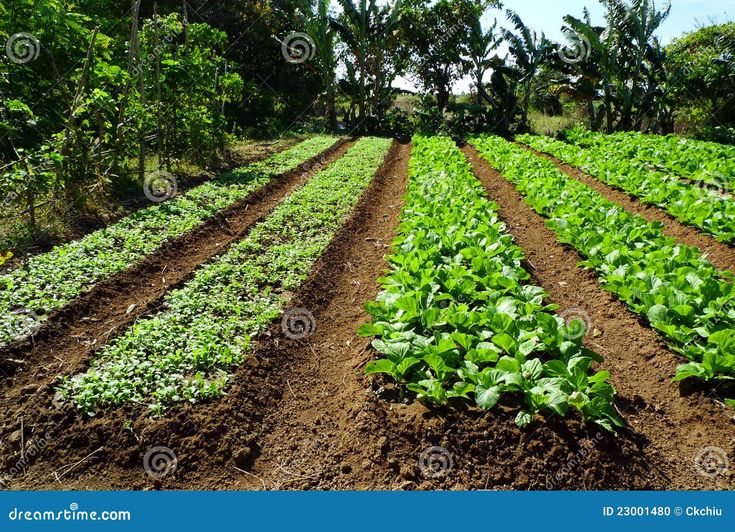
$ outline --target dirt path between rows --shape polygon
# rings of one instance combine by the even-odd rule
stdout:
[[[645,204],[621,190],[606,184],[599,180],[585,173],[581,169],[565,163],[551,155],[534,149],[522,143],[516,144],[553,163],[565,174],[585,184],[600,194],[609,201],[619,204],[630,213],[637,214],[649,222],[659,222],[663,224],[663,230],[664,234],[690,246],[696,247],[706,254],[708,259],[717,269],[735,271],[735,249],[724,243],[720,243],[711,236],[700,232],[697,228],[685,225],[663,210],[653,205]]]
[[[95,287],[49,317],[34,338],[12,344],[0,353],[0,410],[10,413],[50,384],[57,375],[77,373],[85,368],[93,353],[139,318],[154,311],[161,303],[166,292],[185,283],[197,268],[225,250],[230,244],[242,238],[254,225],[265,217],[288,195],[303,184],[314,174],[343,155],[354,142],[342,139],[329,149],[282,176],[276,177],[247,197],[206,221],[201,225],[167,244],[135,265],[99,283]]]
[[[576,251],[559,243],[554,232],[546,226],[544,219],[533,211],[512,184],[495,171],[470,145],[462,149],[491,197],[501,206],[500,214],[517,242],[526,252],[528,266],[534,277],[548,292],[550,300],[560,305],[559,312],[569,311],[589,317],[587,345],[606,357],[602,367],[611,371],[613,383],[619,391],[618,405],[634,434],[645,438],[645,456],[670,480],[664,487],[670,489],[702,489],[733,488],[735,476],[731,473],[710,478],[698,472],[694,459],[709,448],[721,449],[732,461],[735,457],[735,424],[732,419],[733,412],[708,397],[704,391],[683,396],[679,386],[671,381],[680,358],[667,349],[662,339],[610,293],[602,288],[594,272],[578,268],[577,264],[582,258]],[[715,456],[719,451],[710,449],[704,456]],[[634,488],[621,484],[618,488]]]

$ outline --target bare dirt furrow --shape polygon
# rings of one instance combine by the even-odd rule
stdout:
[[[698,248],[707,255],[709,261],[719,269],[735,272],[735,249],[724,243],[719,242],[712,237],[699,231],[697,228],[685,225],[663,210],[655,206],[645,204],[621,190],[606,184],[599,180],[587,174],[577,167],[565,163],[551,155],[534,149],[519,142],[518,145],[553,163],[564,173],[588,186],[610,201],[619,204],[629,212],[640,216],[650,222],[661,222],[664,234],[688,245]]]
[[[708,447],[720,448],[731,457],[735,456],[735,424],[732,419],[732,411],[708,397],[706,392],[684,393],[677,384],[670,381],[681,358],[669,351],[657,333],[648,327],[621,302],[601,287],[594,272],[576,267],[582,257],[570,247],[558,243],[555,233],[545,225],[545,220],[530,207],[512,184],[495,171],[470,145],[462,149],[491,197],[499,204],[501,217],[507,224],[516,241],[526,252],[528,269],[549,294],[549,299],[560,306],[559,312],[570,311],[589,317],[587,345],[605,357],[603,368],[611,371],[612,381],[619,391],[618,406],[632,430],[623,437],[642,441],[646,459],[669,480],[665,487],[669,489],[730,488],[734,485],[732,476],[709,477],[699,473],[695,463],[696,457]],[[631,488],[635,486],[620,484],[617,488]]]
[[[48,385],[56,375],[74,373],[84,368],[93,353],[111,338],[117,335],[140,317],[153,311],[159,306],[166,292],[185,283],[197,268],[225,250],[229,244],[240,239],[293,191],[302,185],[314,174],[341,156],[355,142],[342,139],[322,154],[311,159],[285,175],[274,178],[267,184],[198,227],[165,245],[156,252],[116,275],[99,283],[91,290],[50,316],[32,339],[14,343],[0,352],[0,387],[3,403],[10,405],[15,401],[32,396],[34,392]]]

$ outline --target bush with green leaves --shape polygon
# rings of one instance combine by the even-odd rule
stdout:
[[[414,137],[414,149],[410,164],[410,185],[393,254],[388,257],[391,272],[380,281],[384,291],[366,307],[374,320],[361,328],[361,334],[377,337],[372,344],[382,357],[367,366],[368,374],[383,373],[420,398],[438,403],[465,398],[488,410],[504,398],[523,402],[515,420],[521,427],[531,422],[535,413],[566,415],[571,410],[579,411],[583,417],[610,430],[623,424],[613,408],[614,390],[607,371],[591,372],[592,363],[603,359],[583,346],[584,328],[578,320],[567,325],[551,312],[557,307],[544,304],[545,290],[528,282],[531,275],[521,267],[524,255],[498,217],[498,206],[487,199],[483,189],[461,152],[448,137]]]
[[[514,184],[532,207],[549,220],[548,224],[557,234],[560,241],[578,250],[587,259],[580,264],[596,271],[605,288],[616,295],[634,312],[645,318],[666,340],[671,349],[687,358],[690,362],[677,367],[675,379],[681,380],[692,377],[708,381],[731,381],[735,374],[735,278],[732,272],[717,270],[696,248],[681,244],[674,239],[664,236],[661,223],[647,221],[626,211],[619,205],[606,200],[597,192],[560,171],[554,164],[517,145],[496,137],[479,137],[471,141],[485,158],[510,181]]]
[[[583,148],[545,137],[529,135],[523,135],[516,138],[537,150],[550,154],[571,165],[577,166],[594,177],[639,199],[644,203],[654,205],[663,209],[675,218],[704,232],[713,236],[719,241],[727,243],[735,243],[735,204],[731,198],[716,190],[710,190],[653,169],[646,164],[604,147],[593,147]],[[637,150],[634,144],[629,149]]]
[[[31,332],[33,323],[19,328],[14,312],[20,310],[33,312],[41,319],[90,289],[97,283],[123,270],[159,249],[162,245],[200,225],[213,216],[242,199],[277,176],[295,168],[300,164],[319,155],[335,143],[338,138],[329,136],[316,136],[265,160],[234,171],[190,190],[164,203],[141,210],[110,226],[94,232],[79,240],[59,246],[47,253],[33,257],[16,269],[0,275],[0,347]]]
[[[71,399],[85,414],[92,415],[100,408],[134,402],[148,402],[154,414],[160,413],[166,405],[184,401],[193,403],[218,397],[225,393],[229,371],[241,364],[249,350],[251,338],[264,330],[281,312],[287,303],[287,293],[298,289],[307,278],[312,268],[371,181],[392,143],[387,139],[363,138],[330,167],[320,172],[287,198],[243,240],[231,246],[225,253],[199,269],[185,286],[167,294],[161,312],[140,320],[98,352],[86,373],[60,379],[59,389],[64,397]]]

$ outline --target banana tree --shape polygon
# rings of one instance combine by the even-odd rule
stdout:
[[[634,105],[639,104],[643,94],[642,79],[646,65],[645,60],[656,44],[655,33],[670,14],[671,6],[669,1],[661,11],[656,9],[654,0],[634,0],[629,4],[615,0],[606,0],[610,10],[614,13],[620,35],[627,51],[625,55],[629,60],[626,79],[626,83],[619,85],[619,95],[622,101],[620,129],[627,130],[638,129],[645,110],[639,105],[635,113],[633,111]]]
[[[331,22],[329,12],[330,0],[317,0],[313,7],[311,0],[302,0],[301,10],[305,20],[305,27],[314,44],[314,56],[308,65],[317,71],[326,95],[329,124],[332,131],[337,131],[337,119],[335,103],[335,75],[336,67],[335,44],[335,31]]]
[[[525,25],[519,15],[511,10],[507,10],[507,17],[518,34],[504,28],[503,34],[509,46],[509,51],[513,58],[516,68],[523,74],[520,83],[523,95],[521,105],[521,128],[526,128],[528,124],[528,115],[532,90],[532,84],[535,76],[541,64],[550,58],[553,46],[543,32],[539,34]]]
[[[564,17],[565,25],[561,30],[573,46],[570,54],[564,53],[563,46],[559,44],[560,56],[556,67],[568,76],[565,84],[572,96],[577,100],[587,102],[591,129],[598,130],[604,113],[608,133],[614,132],[614,108],[615,96],[614,83],[621,55],[621,49],[609,26],[596,26],[592,23],[589,11],[585,8],[582,20],[569,15]],[[594,101],[602,96],[602,108],[598,113]]]
[[[396,47],[396,43],[391,41],[398,27],[403,10],[403,0],[397,0],[391,4],[379,5],[378,0],[359,0],[359,5],[350,0],[338,0],[343,12],[342,16],[330,19],[332,26],[339,34],[357,65],[357,82],[358,132],[364,132],[368,102],[368,91],[372,90],[372,113],[379,116],[382,105],[382,95],[385,87],[396,77],[396,73],[389,73],[387,66],[389,62],[386,54]]]
[[[491,66],[491,53],[496,50],[503,40],[501,35],[497,30],[497,20],[494,20],[493,25],[485,31],[483,28],[481,18],[482,10],[477,10],[476,17],[471,22],[468,44],[469,56],[473,66],[473,73],[478,93],[478,101],[480,92],[483,88],[483,79],[486,72]]]

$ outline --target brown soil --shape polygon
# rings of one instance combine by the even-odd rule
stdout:
[[[355,141],[340,140],[332,147],[288,173],[274,178],[268,183],[248,196],[194,229],[166,244],[154,253],[123,271],[99,283],[65,307],[52,314],[33,338],[13,343],[0,351],[0,373],[7,378],[0,379],[0,392],[5,400],[12,401],[19,393],[27,394],[29,389],[45,387],[59,374],[75,373],[85,366],[93,353],[110,338],[126,328],[139,317],[151,312],[159,306],[166,292],[185,283],[199,266],[225,250],[229,244],[238,240],[269,213],[289,194],[304,183],[323,166],[325,160],[330,163],[343,155]]]
[[[608,200],[624,207],[628,212],[639,215],[649,222],[660,222],[663,226],[663,231],[665,235],[673,238],[682,243],[698,248],[705,253],[708,259],[716,268],[735,272],[735,249],[728,245],[717,241],[712,237],[701,232],[697,228],[685,225],[658,207],[645,204],[621,190],[608,185],[573,166],[565,163],[549,154],[541,152],[521,143],[516,143],[520,146],[553,163],[564,173],[588,186],[599,193]]]
[[[18,397],[7,412],[2,441],[8,442],[0,454],[7,470],[18,462],[22,441],[45,442],[24,474],[8,479],[10,488],[101,489],[105,488],[228,489],[392,489],[497,488],[504,489],[659,488],[672,487],[659,468],[670,464],[651,452],[645,437],[632,433],[615,438],[577,420],[550,419],[519,430],[514,424],[515,407],[485,413],[466,406],[432,409],[415,402],[400,403],[383,379],[364,377],[364,366],[374,355],[367,339],[356,336],[357,327],[370,319],[362,307],[380,292],[376,280],[387,269],[384,257],[395,234],[406,183],[410,146],[396,144],[379,174],[317,264],[309,280],[293,299],[293,307],[307,307],[315,316],[315,334],[302,341],[287,340],[277,322],[260,339],[252,355],[233,376],[231,393],[217,403],[178,407],[160,420],[151,420],[142,406],[131,406],[108,412],[100,419],[82,420],[75,412],[52,406],[52,390],[28,390],[27,398]],[[153,446],[169,446],[178,456],[177,472],[153,481],[143,472],[143,455]],[[421,454],[441,445],[453,456],[450,470],[432,479],[418,466]],[[553,236],[543,233],[547,242],[554,243]]]
[[[732,488],[735,484],[735,475],[707,478],[697,473],[694,462],[697,455],[706,447],[719,447],[731,457],[735,454],[735,424],[732,419],[732,411],[700,391],[686,395],[671,379],[681,358],[667,349],[659,335],[648,327],[621,302],[601,287],[594,272],[576,267],[582,257],[571,248],[557,242],[555,233],[547,227],[543,218],[530,208],[512,184],[495,171],[472,147],[467,146],[463,150],[491,198],[500,204],[500,216],[507,224],[516,241],[526,252],[528,268],[537,282],[547,290],[549,299],[560,306],[559,312],[578,308],[589,316],[587,345],[605,357],[602,367],[611,372],[613,383],[619,392],[617,404],[637,441],[644,441],[643,451],[647,463],[668,479],[663,487],[670,489],[703,489]],[[645,479],[656,485],[660,480],[637,478],[634,485],[619,484],[618,488],[635,488]]]

